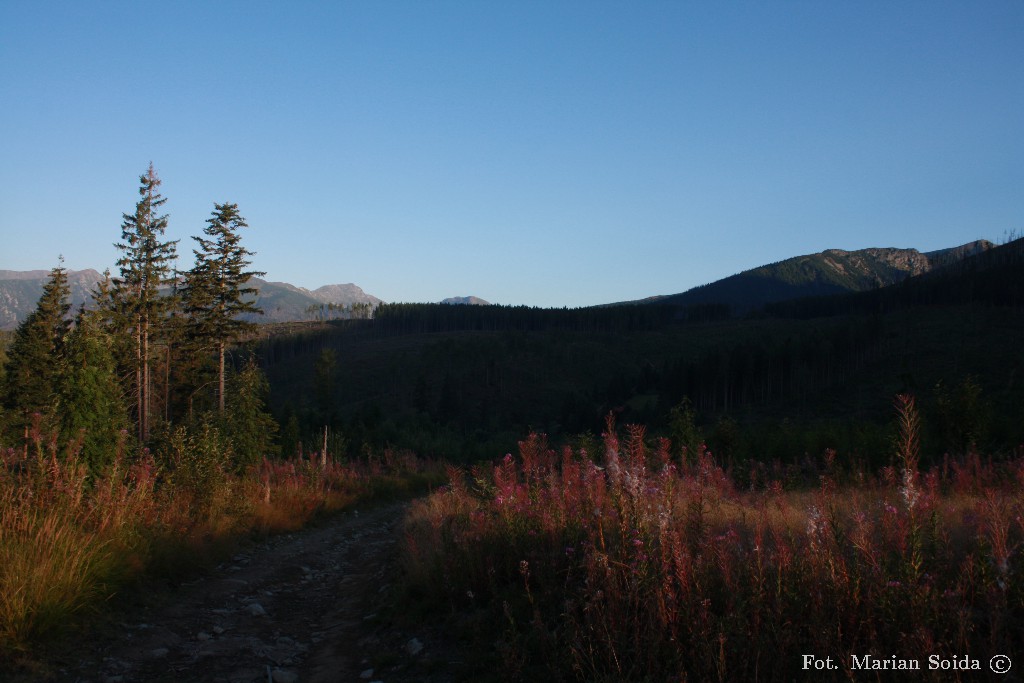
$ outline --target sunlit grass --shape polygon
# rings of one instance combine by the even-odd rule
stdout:
[[[374,500],[399,497],[425,491],[429,482],[442,483],[441,469],[407,454],[389,454],[378,463],[345,464],[317,458],[285,461],[266,460],[240,475],[223,468],[204,473],[200,483],[173,470],[174,462],[159,466],[148,453],[133,455],[120,452],[108,470],[90,478],[73,448],[60,451],[55,444],[38,443],[28,459],[20,451],[6,450],[0,463],[0,659],[30,650],[88,611],[97,608],[129,582],[145,582],[150,575],[171,576],[201,566],[248,534],[297,530],[317,516]]]
[[[104,587],[116,563],[110,543],[97,536],[84,533],[68,511],[13,509],[5,505],[0,521],[0,641],[11,647],[22,647],[36,637],[60,625],[68,616],[103,596]]]

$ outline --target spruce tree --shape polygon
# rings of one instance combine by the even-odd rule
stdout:
[[[186,274],[183,297],[192,340],[201,350],[214,352],[217,367],[218,411],[223,414],[226,406],[225,357],[228,344],[237,340],[242,334],[255,328],[256,324],[240,319],[242,314],[263,313],[252,297],[258,290],[246,285],[252,277],[265,275],[263,271],[248,271],[250,251],[241,246],[240,229],[248,227],[236,204],[216,204],[204,230],[205,237],[193,237],[200,247],[193,250],[196,258],[194,267]]]
[[[67,273],[62,264],[52,269],[36,308],[18,327],[8,350],[4,376],[3,402],[9,417],[11,430],[23,438],[27,447],[33,415],[39,413],[46,417],[51,415],[57,391],[59,363],[69,328],[68,314],[70,307]]]
[[[262,458],[270,455],[277,450],[274,443],[279,427],[277,423],[267,410],[265,403],[266,397],[269,392],[269,383],[254,359],[250,358],[237,373],[233,373],[230,384],[231,393],[224,416],[224,422],[232,444],[237,467],[242,468],[255,464]]]
[[[63,441],[81,440],[81,455],[94,473],[99,472],[112,461],[122,438],[120,432],[128,427],[127,413],[123,403],[109,336],[98,324],[97,315],[85,311],[84,306],[77,316],[75,325],[67,338],[58,391],[58,408],[59,426]]]
[[[173,282],[171,263],[175,260],[177,241],[165,241],[161,240],[168,223],[168,216],[158,214],[165,201],[158,190],[161,183],[151,163],[146,173],[140,176],[139,199],[134,214],[123,214],[122,241],[114,244],[123,253],[117,262],[121,276],[115,280],[112,294],[113,308],[118,318],[116,325],[121,333],[131,335],[131,356],[130,363],[138,435],[140,442],[148,439],[151,426],[152,383],[151,376],[151,342],[159,335],[164,318],[172,303],[172,298],[161,294],[160,288]]]

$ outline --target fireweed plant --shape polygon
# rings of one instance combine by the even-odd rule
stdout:
[[[601,453],[549,448],[544,435],[532,434],[519,444],[519,452],[488,468],[449,469],[450,485],[416,504],[408,517],[404,557],[408,580],[417,593],[462,614],[487,613],[478,623],[502,624],[479,643],[504,659],[503,679],[544,676],[558,680],[613,681],[790,681],[822,673],[803,671],[803,654],[833,657],[839,680],[852,677],[850,655],[921,659],[924,679],[949,680],[973,675],[961,670],[928,670],[929,656],[976,658],[987,668],[991,655],[1024,653],[1024,565],[1022,561],[1024,462],[1020,453],[1003,463],[982,463],[976,453],[922,473],[918,468],[918,418],[912,397],[898,397],[897,464],[874,476],[841,473],[830,450],[816,487],[790,491],[774,480],[741,492],[704,447],[677,458],[664,438],[649,444],[643,427],[629,425],[621,437],[609,417]]]

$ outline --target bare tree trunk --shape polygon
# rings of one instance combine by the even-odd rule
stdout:
[[[218,345],[219,355],[219,387],[218,391],[219,401],[219,411],[222,415],[225,411],[225,344],[222,340]]]
[[[151,384],[149,356],[149,322],[148,315],[143,325],[142,344],[142,369],[143,375],[144,397],[142,413],[142,421],[143,441],[148,440],[150,434]]]
[[[170,414],[169,410],[170,404],[170,378],[171,356],[171,351],[170,342],[168,342],[165,348],[166,352],[165,359],[165,371],[164,400],[164,417],[165,423],[170,423]]]
[[[142,347],[143,349],[142,334],[142,320],[140,314],[136,319],[136,363],[135,372],[136,376],[135,380],[136,386],[136,405],[138,425],[138,436],[140,444],[145,441],[144,397]]]

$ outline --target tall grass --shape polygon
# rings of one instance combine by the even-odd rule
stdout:
[[[77,617],[99,606],[130,582],[186,571],[248,534],[297,529],[319,514],[376,498],[407,496],[443,479],[440,468],[406,453],[388,452],[368,463],[343,464],[315,454],[309,459],[283,461],[265,460],[243,473],[233,473],[212,442],[173,444],[160,459],[147,452],[130,454],[120,447],[112,465],[99,474],[89,474],[74,442],[60,448],[55,440],[38,437],[28,458],[19,450],[0,451],[0,661],[31,649]]]
[[[930,472],[917,471],[914,403],[901,403],[900,465],[876,476],[844,476],[829,452],[816,486],[788,491],[776,480],[740,492],[706,449],[675,459],[666,440],[649,442],[642,427],[628,426],[622,440],[609,421],[601,455],[568,448],[556,452],[536,433],[520,443],[518,459],[510,455],[492,467],[450,471],[450,485],[415,506],[407,522],[405,565],[411,588],[442,606],[466,613],[483,610],[501,627],[487,636],[498,641],[507,679],[542,675],[555,680],[618,681],[780,681],[807,677],[803,654],[834,658],[837,678],[852,676],[850,655],[920,659],[924,675],[947,681],[961,672],[948,669],[928,672],[929,656],[977,658],[986,669],[991,655],[1024,652],[1024,564],[1022,560],[1024,459],[995,464],[949,462]]]

